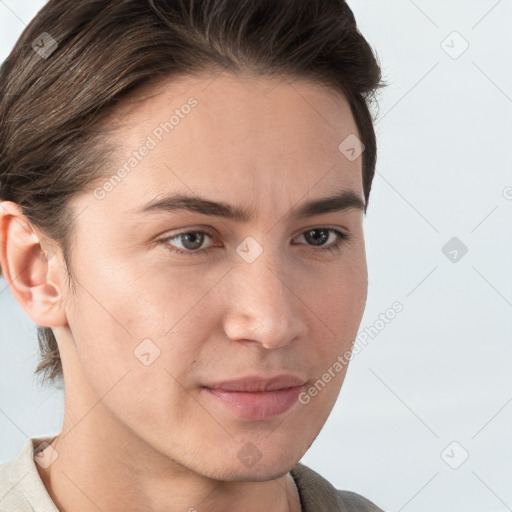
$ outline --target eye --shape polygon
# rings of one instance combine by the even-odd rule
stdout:
[[[320,246],[319,251],[329,251],[333,253],[339,252],[343,243],[350,239],[348,235],[336,229],[330,228],[313,228],[301,234],[307,241],[311,241],[313,246]],[[325,247],[327,241],[330,237],[329,233],[334,234],[334,241]],[[322,233],[319,236],[318,233]]]
[[[160,240],[160,242],[165,244],[167,249],[176,254],[187,256],[194,256],[208,253],[212,246],[206,248],[202,247],[206,238],[213,239],[215,235],[205,231],[192,231],[182,232]],[[329,251],[332,253],[338,253],[343,243],[349,240],[349,235],[333,228],[326,228],[322,227],[308,230],[302,233],[299,238],[303,236],[315,252]],[[182,244],[182,248],[177,247],[169,242],[179,240]],[[327,241],[331,238],[332,233],[335,240],[325,247]]]
[[[204,231],[191,231],[187,232],[183,232],[164,239],[161,242],[169,242],[177,239],[183,241],[185,250],[181,249],[177,249],[171,245],[167,246],[170,251],[182,255],[190,256],[202,254],[209,251],[206,249],[199,249],[203,244],[206,237],[214,238],[212,234]]]

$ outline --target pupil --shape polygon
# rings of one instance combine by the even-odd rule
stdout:
[[[202,245],[203,241],[203,235],[199,233],[191,233],[184,235],[183,235],[185,240],[184,241],[184,246],[188,249],[196,249],[200,247]],[[194,247],[194,242],[192,243],[192,247],[187,246],[187,242],[188,242],[190,238],[195,239],[196,239],[195,245]]]
[[[308,232],[308,236],[309,235],[316,232],[317,234],[318,232],[323,233],[323,236],[318,237],[312,236],[313,245],[322,245],[328,239],[328,235],[326,235],[327,231],[323,230],[315,229],[316,230],[311,230]],[[316,243],[319,242],[320,240],[320,243]]]

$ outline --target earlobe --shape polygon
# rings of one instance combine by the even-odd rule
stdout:
[[[6,280],[13,296],[33,322],[41,326],[52,327],[66,324],[66,316],[61,304],[62,292],[60,275],[57,258],[53,258],[54,251],[51,243],[35,228],[28,221],[17,204],[9,201],[2,201],[0,205],[0,263]]]

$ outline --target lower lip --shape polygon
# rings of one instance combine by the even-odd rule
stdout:
[[[294,404],[298,402],[298,397],[305,386],[297,386],[295,387],[273,391],[261,392],[240,392],[228,391],[217,389],[204,388],[207,394],[223,405],[231,409],[244,418],[252,420],[264,420],[272,418],[284,413],[291,408]]]

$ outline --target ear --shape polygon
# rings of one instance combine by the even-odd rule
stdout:
[[[31,225],[16,203],[9,201],[2,201],[0,205],[0,264],[5,278],[13,296],[33,322],[40,326],[49,327],[63,326],[67,325],[67,320],[62,303],[63,291],[63,273],[55,245],[36,228]]]

